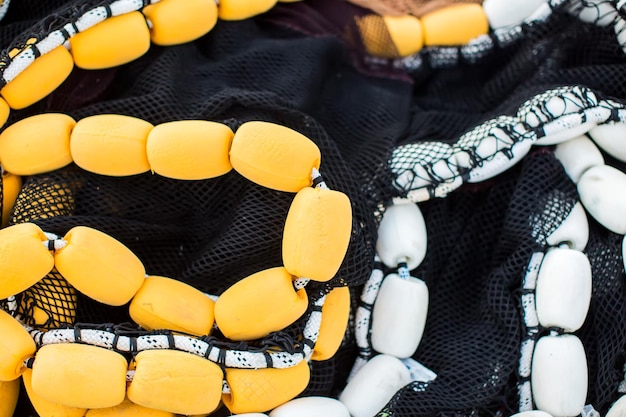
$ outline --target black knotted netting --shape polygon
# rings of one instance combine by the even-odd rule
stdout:
[[[322,150],[321,172],[330,188],[345,192],[351,198],[354,220],[349,250],[337,276],[326,285],[311,286],[311,293],[349,284],[354,305],[373,267],[378,224],[386,204],[405,194],[395,186],[389,162],[396,145],[432,141],[454,144],[461,134],[498,115],[513,115],[526,100],[553,87],[574,85],[586,87],[608,99],[626,103],[626,54],[617,41],[613,25],[599,26],[579,20],[575,14],[587,1],[553,2],[552,12],[544,21],[523,25],[519,38],[506,45],[496,45],[476,60],[460,58],[452,65],[437,65],[436,51],[424,51],[419,62],[369,57],[355,19],[370,12],[339,0],[311,0],[279,5],[265,15],[239,22],[220,21],[209,34],[191,43],[167,47],[152,46],[145,56],[121,67],[90,71],[78,69],[51,95],[24,110],[12,111],[7,125],[33,114],[58,111],[79,119],[95,114],[111,113],[139,117],[153,124],[193,118],[221,122],[234,129],[248,120],[262,120],[283,124],[311,138]],[[546,250],[545,236],[558,227],[577,201],[576,188],[554,156],[552,147],[534,148],[517,166],[485,182],[464,185],[445,198],[420,203],[428,229],[428,251],[425,261],[412,274],[429,284],[430,304],[424,337],[414,357],[438,375],[427,387],[414,384],[400,390],[379,415],[399,417],[438,416],[508,416],[518,411],[518,362],[524,330],[519,295],[524,271],[533,252]],[[91,226],[120,240],[140,258],[149,274],[172,277],[216,296],[246,275],[281,264],[281,238],[292,195],[263,188],[232,172],[212,180],[178,181],[149,173],[123,178],[99,176],[72,165],[54,172],[27,177],[11,215],[10,224],[34,222],[44,230],[61,236],[75,225]],[[626,344],[626,287],[620,237],[590,219],[590,240],[585,250],[593,268],[593,298],[585,325],[578,333],[585,345],[589,366],[589,390],[586,402],[603,414],[620,395]],[[129,323],[128,308],[102,305],[74,291],[55,270],[43,280],[19,296],[19,312],[43,329],[79,324]],[[13,1],[0,26],[3,53],[105,1],[22,1]],[[336,396],[342,390],[357,353],[352,329],[337,355],[328,361],[312,363],[311,383],[303,395]],[[390,39],[381,26],[378,48],[394,53]],[[16,415],[34,415],[23,394]],[[605,155],[607,162],[623,170],[623,164]],[[224,407],[214,415],[228,415]]]

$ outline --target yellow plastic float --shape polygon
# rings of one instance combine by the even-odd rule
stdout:
[[[36,347],[35,343],[30,335],[26,330],[18,321],[3,310],[0,310],[0,333],[4,341],[0,346],[0,381],[11,381],[19,378],[25,369],[23,362],[34,355],[36,351]]]
[[[218,10],[219,18],[225,20],[243,20],[266,12],[276,5],[277,0],[220,0]]]
[[[243,369],[227,368],[224,373],[231,392],[222,394],[222,401],[232,413],[238,414],[265,411],[270,410],[292,399],[302,392],[309,383],[310,375],[309,365],[305,360],[290,368],[280,369],[269,368],[265,369]]]
[[[345,256],[350,239],[352,226],[352,214],[350,201],[346,195],[340,192],[326,189],[308,187],[301,190],[297,193],[290,207],[283,234],[282,255],[285,268],[291,274],[298,277],[305,277],[317,281],[324,282],[330,280],[337,272]]]
[[[371,14],[356,18],[355,20],[365,47],[371,55],[387,58],[395,58],[408,56],[419,52],[422,48],[424,43],[423,38],[423,29],[419,19],[411,15],[399,16],[382,16]],[[388,34],[388,38],[383,35]],[[393,42],[393,47],[389,44]]]
[[[39,349],[35,358],[32,369],[32,389],[35,394],[51,402],[75,408],[100,408],[111,407],[119,404],[125,399],[126,385],[126,374],[128,366],[126,359],[118,353],[102,348],[84,344],[67,343],[46,345]]]
[[[16,379],[11,381],[0,381],[0,417],[12,417],[14,413],[17,403],[19,397],[20,387],[20,379]]]
[[[133,403],[126,398],[122,403],[117,406],[97,409],[88,410],[85,415],[85,417],[175,417],[176,414],[165,411],[152,409]]]
[[[489,24],[484,11],[481,5],[473,3],[466,4],[458,4],[439,9],[425,15],[421,18],[424,34],[424,44],[427,46],[450,46],[466,44],[478,36],[487,34],[489,31]]]
[[[39,416],[46,417],[52,416],[55,417],[84,417],[88,409],[82,408],[70,407],[50,401],[42,397],[35,392],[32,387],[32,369],[26,369],[22,376],[22,379],[30,402],[33,407]]]
[[[395,46],[397,51],[400,56],[408,56],[416,53],[420,51],[424,44],[422,24],[418,18],[410,15],[404,16],[384,16],[383,19],[387,27],[387,30]]]
[[[0,162],[7,171],[16,175],[30,175],[57,170],[71,163],[72,157],[70,150],[70,134],[76,123],[73,118],[64,114],[48,113],[33,116],[23,119],[7,127],[0,135]]]
[[[116,306],[125,304],[135,295],[142,285],[145,278],[145,270],[143,265],[133,252],[117,240],[97,230],[82,226],[78,226],[71,229],[63,238],[67,242],[66,246],[54,252],[54,263],[60,274],[77,290],[95,300],[105,304]]]
[[[261,271],[244,278],[227,289],[217,300],[215,306],[215,319],[219,329],[228,338],[234,340],[251,340],[263,337],[274,331],[282,330],[295,321],[306,311],[308,304],[307,294],[304,288],[296,291],[292,283],[292,276],[282,266]]]
[[[272,123],[257,121],[253,121],[242,124],[235,133],[230,153],[230,160],[234,169],[248,179],[263,186],[281,191],[295,192],[312,184],[311,173],[313,168],[319,169],[321,159],[320,150],[310,139],[296,131],[286,127]]]
[[[2,222],[1,227],[6,227],[9,223],[11,212],[20,192],[22,185],[22,180],[20,176],[14,175],[6,172],[1,175],[2,187]]]
[[[75,65],[84,69],[101,69],[119,66],[132,61],[145,54],[150,49],[150,32],[143,14],[137,11],[109,18],[82,32],[76,34],[70,38],[71,52]]]
[[[187,120],[158,124],[150,132],[147,139],[147,157],[151,170],[160,175],[171,178],[185,180],[194,180],[207,179],[223,175],[233,169],[228,156],[234,134],[228,126],[216,122],[197,120]]]
[[[10,296],[20,293],[33,285],[51,271],[54,265],[54,258],[50,252],[43,243],[48,240],[46,236],[38,226],[30,223],[24,223],[5,228],[0,230],[0,299],[5,299]],[[27,262],[23,262],[25,254],[29,257]]]
[[[161,0],[160,2],[146,6],[142,11],[151,24],[150,34],[153,43],[164,46],[184,43],[192,41],[206,34],[217,24],[218,8],[215,0]]]
[[[77,123],[71,135],[70,142],[71,154],[75,163],[83,169],[102,175],[117,176],[125,176],[139,174],[150,170],[146,152],[146,142],[153,125],[141,119],[128,116],[106,114],[87,117]]]
[[[207,413],[213,412],[220,404],[223,376],[221,368],[216,364],[201,357],[189,353],[172,350],[152,350],[140,352],[135,358],[135,369],[133,379],[128,388],[127,393],[128,397],[132,402],[146,407],[185,415]]]
[[[131,318],[145,330],[162,329],[167,329],[200,336],[209,334],[214,322],[214,301],[202,292],[187,284],[170,278],[155,276],[150,276],[144,280],[143,284],[130,303],[129,310]]]
[[[350,291],[348,287],[337,287],[327,294],[325,302],[322,308],[322,319],[319,334],[311,358],[312,360],[321,361],[329,359],[337,352],[343,340],[348,324],[350,309]]]
[[[64,46],[59,46],[49,52],[38,57],[23,71],[0,90],[0,94],[13,109],[21,109],[29,106],[45,97],[51,93],[62,84],[72,71],[74,64],[72,56]]]
[[[4,99],[0,97],[0,127],[4,125],[6,122],[10,113],[10,108],[8,104]]]

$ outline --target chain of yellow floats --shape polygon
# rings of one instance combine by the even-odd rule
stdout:
[[[310,139],[286,127],[259,121],[244,123],[234,132],[224,124],[196,119],[153,125],[146,121],[122,115],[96,115],[77,121],[64,114],[41,114],[13,123],[0,136],[0,158],[3,187],[3,228],[0,232],[0,299],[7,299],[28,289],[56,270],[70,285],[64,284],[102,303],[117,306],[129,303],[130,316],[145,330],[165,329],[197,336],[208,335],[215,325],[231,340],[253,340],[282,329],[300,318],[307,310],[306,278],[324,283],[334,277],[346,253],[352,226],[350,202],[346,195],[323,186],[312,187],[321,162],[320,150]],[[100,175],[123,176],[148,172],[181,180],[196,180],[218,177],[233,169],[256,184],[296,194],[287,217],[283,239],[283,266],[261,271],[236,283],[215,301],[193,287],[166,277],[148,276],[140,260],[119,241],[92,228],[77,226],[62,237],[51,236],[31,222],[8,226],[11,211],[22,186],[21,177],[54,171],[71,163]],[[306,360],[286,369],[226,369],[197,355],[174,350],[149,350],[138,353],[130,363],[119,352],[85,344],[65,343],[37,346],[28,328],[7,312],[0,310],[0,335],[11,344],[0,346],[0,417],[12,416],[22,379],[30,399],[39,415],[93,416],[124,415],[164,416],[208,414],[224,404],[234,413],[266,412],[298,395],[309,383],[309,368]],[[23,109],[47,96],[64,82],[74,68],[101,69],[123,65],[145,54],[152,43],[165,46],[189,42],[208,33],[219,20],[243,20],[267,11],[276,4],[274,0],[162,0],[143,7],[142,2],[123,0],[101,7],[106,15],[100,22],[75,33],[59,45],[45,49],[47,43],[33,38],[24,48],[11,50],[4,74],[5,85],[0,91],[0,122],[5,123],[11,109]],[[464,44],[490,30],[483,8],[474,4],[450,6],[424,16],[382,17],[396,50],[393,55],[405,56],[418,52],[423,46]],[[348,287],[338,287],[326,295],[318,337],[307,360],[326,360],[333,356],[340,346],[348,321],[350,302]],[[369,53],[388,57],[375,37],[379,17],[372,16],[357,21]],[[122,10],[127,5],[140,4],[138,10]],[[73,311],[62,311],[62,316],[73,320]],[[49,317],[40,308],[39,313],[44,323]],[[30,261],[20,262],[27,253]],[[184,307],[174,300],[185,300]],[[223,391],[223,380],[230,389]]]

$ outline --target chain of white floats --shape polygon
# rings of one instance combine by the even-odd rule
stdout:
[[[428,311],[428,289],[423,281],[408,274],[424,259],[427,247],[426,227],[417,203],[436,197],[443,197],[466,182],[484,181],[506,171],[524,157],[532,146],[555,145],[555,156],[562,164],[567,175],[577,187],[580,198],[560,226],[547,237],[545,251],[534,253],[529,260],[521,289],[522,321],[527,333],[520,347],[519,366],[519,417],[599,416],[592,405],[586,405],[588,371],[584,346],[575,333],[585,321],[592,296],[592,278],[590,262],[584,252],[589,234],[586,212],[613,233],[626,234],[626,194],[613,191],[626,189],[626,174],[606,164],[598,147],[616,159],[626,162],[626,142],[620,140],[626,136],[626,111],[622,104],[597,98],[593,92],[581,87],[561,87],[538,95],[521,106],[517,117],[501,117],[487,122],[462,136],[453,147],[438,143],[419,143],[397,148],[391,165],[397,176],[397,186],[404,187],[411,199],[399,199],[387,207],[379,228],[376,260],[399,272],[383,276],[382,267],[376,266],[363,290],[355,318],[355,336],[360,352],[346,386],[337,400],[321,397],[298,398],[274,409],[269,417],[311,416],[317,411],[333,417],[371,417],[380,412],[399,390],[419,380],[424,386],[437,375],[412,359],[422,337]],[[619,417],[626,413],[626,394],[613,404],[606,417]],[[402,161],[402,154],[419,155],[418,161]]]

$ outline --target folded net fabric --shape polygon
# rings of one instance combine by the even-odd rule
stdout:
[[[576,16],[588,2],[555,2],[545,20],[522,26],[519,38],[468,58],[456,49],[428,49],[406,60],[371,59],[359,37],[353,18],[368,12],[340,1],[313,0],[294,4],[281,4],[265,15],[238,22],[220,21],[209,34],[191,43],[165,47],[153,45],[143,57],[123,66],[100,70],[74,69],[68,79],[48,97],[22,110],[11,111],[7,125],[37,113],[62,112],[78,119],[97,114],[110,113],[139,117],[154,124],[176,120],[195,119],[219,121],[234,128],[249,120],[273,121],[303,133],[319,146],[328,185],[349,195],[356,226],[346,257],[336,278],[316,289],[323,291],[343,284],[350,286],[354,304],[373,267],[377,227],[387,204],[410,193],[410,186],[398,183],[398,160],[419,161],[420,154],[400,145],[439,142],[454,145],[463,134],[498,116],[516,116],[525,102],[544,92],[576,86],[619,109],[626,99],[626,59],[613,24],[602,26],[582,21]],[[415,383],[399,391],[379,415],[406,416],[509,415],[519,411],[519,348],[525,332],[519,291],[530,256],[548,245],[533,229],[539,222],[545,235],[559,226],[577,201],[576,188],[554,156],[554,147],[533,147],[523,160],[501,175],[476,184],[466,183],[446,196],[421,203],[428,230],[428,252],[424,263],[411,274],[425,280],[431,292],[426,332],[414,357],[438,375],[426,386]],[[183,182],[147,174],[124,178],[101,177],[72,165],[54,172],[26,177],[9,223],[34,222],[46,231],[62,235],[76,225],[90,226],[117,238],[137,254],[151,274],[172,277],[210,294],[219,294],[246,275],[280,264],[281,235],[291,196],[254,185],[234,172],[210,181]],[[589,315],[579,335],[585,346],[589,368],[588,403],[603,415],[620,395],[626,340],[626,315],[622,236],[608,231],[590,218],[590,239],[585,251],[593,268],[593,294]],[[51,27],[103,2],[21,2],[13,2],[0,25],[4,53]],[[311,382],[302,395],[336,396],[343,388],[357,353],[352,329],[336,356],[326,362],[312,362]],[[75,316],[45,325],[52,328],[68,321],[77,326],[117,325],[120,332],[129,321],[127,308],[105,306],[77,293]],[[34,320],[33,306],[52,311],[45,280],[22,294],[21,315]],[[289,346],[290,336],[301,331],[296,326],[263,342],[267,346]],[[605,154],[606,163],[624,171],[625,164]],[[27,397],[23,395],[16,416],[28,413]],[[224,407],[214,415],[229,415]],[[63,316],[65,305],[53,317]]]

